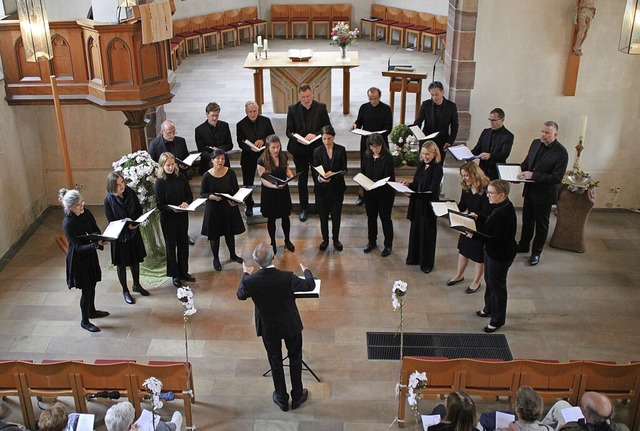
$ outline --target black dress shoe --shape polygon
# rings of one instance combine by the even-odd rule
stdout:
[[[188,273],[181,275],[181,279],[188,282],[195,282],[196,280],[196,278],[192,275]]]
[[[385,247],[381,253],[381,257],[386,257],[390,255],[392,250],[390,247]]]
[[[107,311],[99,310],[95,310],[95,311],[89,314],[89,318],[101,318],[109,316],[111,314]]]
[[[477,288],[473,289],[469,286],[466,288],[465,293],[468,294],[472,294],[476,292],[480,289],[481,285],[481,283],[480,282]]]
[[[376,243],[367,243],[363,250],[364,253],[368,253],[373,250],[373,249],[377,247]]]
[[[293,396],[292,398],[291,409],[294,410],[300,407],[308,398],[308,391],[305,387],[305,389],[303,389],[302,395],[297,399],[293,399]]]
[[[446,282],[447,287],[448,286],[453,286],[463,281],[464,281],[464,277],[460,278],[462,279],[456,280],[451,279]]]
[[[218,258],[214,258],[213,261],[213,267],[216,271],[220,271],[222,270],[222,266]]]
[[[253,211],[253,208],[249,207],[247,207],[245,211],[246,216],[248,217],[252,217],[254,215]]]
[[[319,250],[321,251],[325,251],[327,248],[329,244],[328,240],[323,240],[319,246]]]
[[[308,214],[307,210],[305,209],[303,209],[299,215],[299,219],[301,222],[305,222],[307,220]]]
[[[362,206],[364,203],[363,197],[359,196],[358,196],[355,202],[355,206]]]
[[[177,277],[173,277],[172,280],[173,285],[177,288],[181,287],[182,285],[180,279]]]
[[[476,316],[483,317],[483,318],[487,318],[491,317],[491,315],[486,313],[482,310],[479,310],[475,312]]]
[[[126,303],[131,304],[135,304],[135,300],[134,299],[131,295],[129,291],[125,291],[124,293],[123,291],[123,296]]]
[[[234,255],[230,257],[231,260],[235,262],[240,264],[244,263],[244,259],[236,255]]]
[[[139,285],[133,285],[132,290],[135,292],[139,293],[143,296],[149,296],[150,294],[148,291],[141,286]]]
[[[529,259],[528,262],[530,266],[534,266],[538,264],[540,261],[540,255],[538,254],[532,254]]]
[[[195,241],[192,237],[188,236],[188,241],[189,245],[195,245]]]
[[[288,400],[284,401],[281,401],[278,397],[276,392],[274,390],[272,397],[273,400],[276,405],[284,412],[288,411],[289,409]]]
[[[494,326],[488,325],[484,327],[483,330],[486,333],[492,333],[496,331],[501,327],[499,326]]]
[[[517,246],[517,253],[528,253],[530,248],[529,244],[527,244],[519,243]]]
[[[426,274],[430,274],[428,273],[432,272],[433,268],[421,268],[421,271]]]
[[[343,251],[343,245],[339,240],[335,240],[333,241],[334,245],[334,248],[338,251]]]
[[[96,326],[89,322],[86,323],[82,322],[81,323],[81,327],[86,330],[90,332],[99,332],[101,331],[99,327]]]
[[[294,244],[290,241],[289,240],[285,240],[285,247],[288,251],[293,252],[295,252],[295,248]]]

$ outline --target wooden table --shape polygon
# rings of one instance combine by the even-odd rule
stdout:
[[[263,72],[265,68],[270,71],[273,108],[275,113],[286,113],[289,105],[298,102],[298,86],[303,83],[309,83],[314,90],[314,99],[327,104],[327,109],[331,111],[331,69],[343,69],[343,114],[350,114],[350,69],[359,66],[358,51],[348,51],[349,61],[340,61],[340,53],[338,50],[329,52],[315,52],[310,60],[305,62],[294,62],[289,59],[286,52],[268,52],[268,59],[263,59],[256,60],[253,53],[248,54],[243,67],[254,70],[253,76],[254,86],[254,98],[259,107],[261,113],[264,102],[264,83]]]

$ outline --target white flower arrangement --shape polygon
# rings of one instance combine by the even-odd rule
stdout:
[[[124,156],[119,160],[112,164],[114,171],[121,173],[126,181],[127,185],[136,192],[141,205],[145,209],[149,209],[155,206],[154,186],[156,179],[156,170],[158,165],[151,157],[147,151],[142,150]]]
[[[153,402],[153,412],[155,413],[158,409],[162,408],[163,404],[159,397],[162,389],[162,382],[158,379],[154,377],[150,377],[144,381],[143,386],[151,393]]]
[[[392,288],[392,305],[395,310],[402,308],[404,300],[405,295],[407,290],[407,283],[401,280],[396,280]]]
[[[420,373],[416,370],[410,375],[408,385],[408,401],[409,405],[413,408],[417,408],[417,400],[421,398],[421,390],[426,387],[427,380],[428,380],[425,372]]]
[[[183,315],[186,321],[187,319],[198,311],[195,307],[193,297],[194,296],[192,291],[189,286],[184,286],[177,289],[177,295],[178,299],[182,302],[184,309]]]

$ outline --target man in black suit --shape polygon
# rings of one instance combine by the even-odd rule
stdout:
[[[271,121],[267,116],[260,115],[257,103],[253,101],[248,101],[245,105],[246,116],[236,125],[237,135],[237,142],[242,151],[240,164],[242,169],[243,181],[243,186],[253,186],[257,165],[258,158],[262,155],[264,150],[257,152],[252,149],[244,140],[248,140],[258,148],[262,148],[265,144],[266,137],[275,133]],[[246,206],[245,212],[248,217],[253,216],[254,201],[251,193],[245,200]]]
[[[496,108],[491,111],[488,119],[491,127],[483,130],[476,145],[471,151],[475,155],[480,157],[479,166],[491,181],[499,178],[496,166],[497,163],[505,163],[511,151],[514,140],[514,135],[504,125],[505,112],[500,108]]]
[[[560,183],[566,171],[568,160],[567,150],[557,141],[558,129],[557,123],[553,121],[545,121],[541,131],[541,138],[533,141],[531,145],[527,156],[521,164],[522,172],[517,179],[533,181],[525,183],[523,193],[524,198],[523,209],[523,223],[520,241],[518,245],[518,252],[527,254],[532,238],[533,241],[529,263],[532,267],[538,264],[548,233],[551,208],[558,200]]]
[[[157,163],[162,152],[170,152],[177,158],[175,159],[183,160],[188,157],[189,153],[185,139],[176,135],[176,128],[173,122],[169,120],[165,120],[161,125],[161,134],[149,143],[148,147],[148,151],[152,159]],[[180,171],[186,174],[187,166],[178,162]]]
[[[195,128],[195,139],[198,150],[201,154],[199,170],[199,174],[202,175],[209,169],[212,155],[214,149],[219,148],[226,152],[230,151],[233,147],[233,144],[229,126],[227,122],[221,121],[219,119],[221,108],[219,104],[212,102],[206,106],[205,111],[207,120]],[[229,158],[225,156],[225,166],[230,168]]]
[[[303,83],[298,88],[299,102],[288,107],[286,133],[289,138],[287,150],[293,157],[297,173],[301,173],[298,179],[298,189],[301,211],[299,218],[302,222],[307,221],[309,196],[308,187],[308,174],[313,158],[313,151],[323,143],[319,139],[308,145],[302,143],[293,135],[296,133],[309,141],[316,138],[320,133],[322,127],[331,125],[326,105],[313,99],[313,92],[309,84]]]
[[[421,105],[418,116],[413,124],[422,127],[423,132],[426,136],[435,132],[439,132],[437,136],[433,139],[439,148],[443,164],[446,154],[447,147],[454,145],[457,136],[459,125],[457,107],[455,103],[444,98],[444,88],[442,83],[438,81],[434,81],[427,87],[432,98],[424,101]]]
[[[283,411],[289,410],[288,396],[283,368],[282,341],[284,339],[289,359],[290,375],[292,388],[291,395],[292,400],[291,409],[297,409],[308,397],[308,389],[303,389],[302,378],[302,322],[295,301],[295,292],[314,290],[315,284],[311,271],[301,263],[300,266],[304,273],[304,280],[292,273],[276,269],[272,262],[274,255],[272,246],[262,241],[253,251],[253,259],[261,268],[254,274],[254,267],[248,267],[243,263],[244,273],[237,292],[238,299],[243,300],[251,298],[255,305],[255,323],[258,336],[261,336],[267,353],[275,389],[272,396],[273,401]]]

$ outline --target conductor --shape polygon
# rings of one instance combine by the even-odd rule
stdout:
[[[237,293],[237,298],[241,300],[252,299],[255,305],[255,321],[257,336],[261,336],[266,350],[271,369],[274,384],[273,401],[283,411],[289,411],[287,388],[284,375],[281,339],[285,341],[290,367],[292,409],[296,409],[308,399],[308,390],[302,387],[302,322],[295,301],[294,292],[314,290],[315,282],[311,271],[301,263],[300,266],[304,273],[304,280],[290,272],[278,270],[273,264],[273,248],[265,242],[261,242],[253,251],[253,258],[260,268],[254,275],[254,268],[243,263],[243,275]]]

